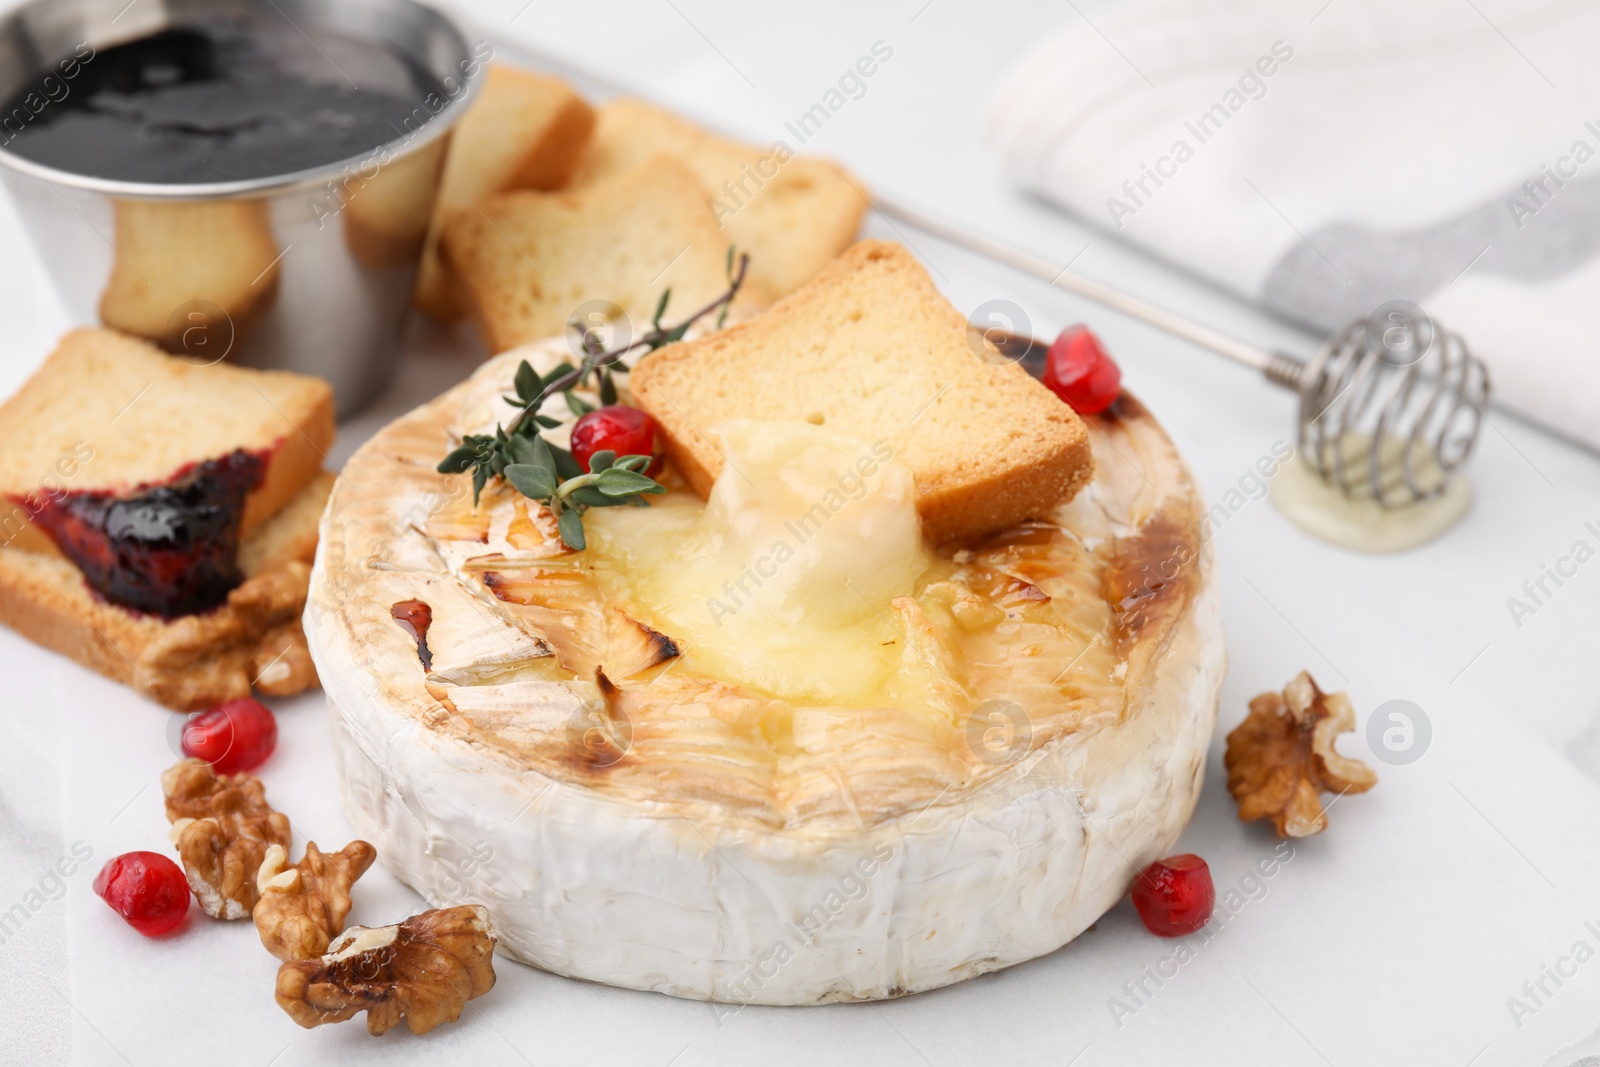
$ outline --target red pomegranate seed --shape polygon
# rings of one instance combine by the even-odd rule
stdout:
[[[189,908],[191,892],[183,871],[168,857],[148,851],[135,851],[118,856],[107,862],[93,882],[94,891],[132,927],[148,937],[167,933],[183,920]]]
[[[571,432],[571,453],[581,468],[587,472],[590,459],[596,451],[613,450],[619,457],[630,455],[654,455],[656,428],[654,420],[642,410],[624,405],[612,405],[589,412],[578,419]],[[652,475],[660,470],[662,462],[658,456],[650,465],[647,472]]]
[[[1120,392],[1121,373],[1119,367],[1106,353],[1098,338],[1086,326],[1077,325],[1064,329],[1049,349],[1042,382],[1081,414],[1101,413],[1115,401]]]
[[[1175,937],[1195,932],[1205,926],[1213,913],[1215,893],[1212,877],[1204,860],[1194,854],[1178,854],[1152,863],[1139,874],[1131,890],[1133,902],[1146,928],[1158,936]]]
[[[185,755],[208,762],[218,774],[231,774],[252,769],[262,763],[274,750],[277,738],[276,722],[272,712],[253,698],[239,698],[222,704],[192,719],[183,729],[181,746]]]

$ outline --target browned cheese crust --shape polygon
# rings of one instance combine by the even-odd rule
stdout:
[[[959,580],[989,590],[1018,623],[1000,636],[942,650],[963,662],[973,692],[947,698],[932,690],[928,710],[799,708],[691,670],[675,638],[598,596],[581,557],[563,550],[540,507],[492,484],[474,510],[466,477],[436,474],[434,467],[464,432],[477,432],[509,381],[515,361],[502,358],[459,387],[390,424],[356,453],[335,490],[323,526],[321,574],[308,609],[360,654],[363,696],[415,718],[426,730],[505,765],[627,802],[707,813],[746,826],[854,834],[945,796],[951,803],[1000,779],[1003,769],[979,758],[967,740],[981,687],[970,677],[1005,672],[1009,691],[1027,706],[1034,753],[1078,732],[1113,728],[1142,707],[1189,705],[1190,674],[1161,666],[1193,663],[1219,637],[1187,622],[1211,570],[1198,493],[1170,441],[1144,407],[1126,394],[1110,413],[1086,420],[1098,474],[1069,504],[989,538],[940,550]],[[1029,661],[1027,620],[1050,611],[1073,635],[1080,653],[1043,664]],[[397,622],[398,606],[417,601],[431,605],[430,669],[424,669],[415,629]],[[920,654],[941,655],[937,644],[909,610],[905,640]],[[848,767],[848,791],[833,771]]]

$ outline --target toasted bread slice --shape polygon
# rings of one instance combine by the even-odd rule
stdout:
[[[594,126],[594,111],[576,92],[561,80],[497,64],[490,66],[480,96],[454,130],[412,297],[418,307],[444,322],[452,321],[461,314],[449,279],[437,255],[437,243],[446,218],[491,194],[513,189],[552,190],[565,184]]]
[[[266,201],[241,200],[186,202],[118,200],[113,203],[116,256],[98,309],[105,325],[150,340],[174,352],[183,352],[197,315],[214,320],[218,308],[226,317],[227,331],[214,328],[207,335],[212,344],[219,333],[237,351],[276,298],[280,256]],[[189,347],[189,355],[205,358],[212,356]]]
[[[987,343],[937,290],[922,266],[898,244],[867,240],[850,249],[807,285],[753,320],[658,351],[640,361],[629,379],[634,398],[660,423],[673,461],[703,497],[724,465],[709,431],[727,420],[742,418],[802,420],[872,440],[885,440],[914,473],[925,533],[934,541],[969,540],[1048,513],[1079,490],[1093,474],[1087,430],[1074,411]]]
[[[266,573],[294,560],[309,562],[313,559],[318,541],[318,524],[337,476],[330,471],[319,470],[312,479],[288,504],[240,544],[238,559],[240,570],[246,579]]]
[[[810,279],[854,240],[869,203],[861,185],[841,166],[823,159],[794,155],[782,144],[766,149],[717,136],[671,113],[634,99],[617,99],[602,105],[593,139],[569,185],[576,190],[635,169],[657,154],[670,154],[687,166],[705,187],[712,211],[729,241],[751,255],[751,277],[775,298],[790,293]]]
[[[270,695],[285,696],[315,684],[315,674],[304,656],[304,641],[293,600],[297,589],[301,604],[317,539],[317,527],[333,483],[334,475],[319,471],[294,499],[241,545],[240,560],[246,581],[226,605],[204,615],[168,620],[112,605],[89,589],[81,573],[63,557],[0,547],[0,621],[31,640],[176,710],[195,710],[250,693],[252,685]]]
[[[727,239],[715,225],[699,183],[688,169],[671,157],[659,156],[642,167],[578,193],[509,192],[485,199],[476,211],[458,213],[447,222],[441,246],[446,262],[456,275],[460,292],[493,354],[521,344],[563,334],[571,317],[587,302],[603,301],[617,306],[630,318],[634,338],[649,325],[662,290],[672,289],[666,321],[671,322],[710,301],[727,288]],[[753,306],[763,298],[749,283],[740,293],[743,306]]]
[[[315,478],[334,437],[332,389],[325,381],[297,374],[236,368],[225,364],[194,365],[165,354],[143,342],[109,330],[81,329],[71,332],[20,391],[0,406],[0,515],[0,545],[54,553],[54,543],[33,521],[28,499],[86,490],[122,493],[166,482],[195,463],[245,450],[261,454],[266,464],[259,483],[245,500],[240,534],[248,536]]]

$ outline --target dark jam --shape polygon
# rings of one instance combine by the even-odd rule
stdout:
[[[309,26],[305,35],[290,25],[259,25],[217,20],[175,28],[97,52],[85,45],[6,103],[0,115],[0,146],[22,157],[69,172],[115,180],[179,184],[243,180],[295,172],[360,156],[418,129],[432,114],[424,102],[441,84],[412,61],[381,45]]]
[[[97,491],[71,492],[29,504],[37,507],[36,521],[50,536],[62,553],[82,571],[89,586],[111,603],[168,618],[205,611],[220,605],[240,580],[237,558],[246,496],[260,483],[266,465],[261,455],[243,450],[195,465],[170,482],[123,495]]]

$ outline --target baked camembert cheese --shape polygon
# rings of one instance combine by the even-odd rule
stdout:
[[[568,356],[560,342],[500,355],[459,387],[391,424],[352,457],[328,507],[304,625],[329,697],[342,790],[351,822],[393,872],[437,905],[486,904],[506,954],[562,975],[728,1003],[804,1004],[884,998],[929,989],[1049,953],[1081,933],[1124,894],[1138,869],[1172,847],[1198,795],[1225,660],[1200,502],[1183,464],[1155,420],[1127,394],[1111,414],[1090,417],[1094,480],[1051,512],[976,542],[933,544],[920,534],[911,474],[887,442],[798,422],[730,421],[715,427],[726,461],[704,503],[669,466],[649,506],[588,511],[586,550],[566,549],[547,510],[495,479],[474,507],[469,479],[434,467],[466,435],[493,430],[523,357],[544,373]]]

